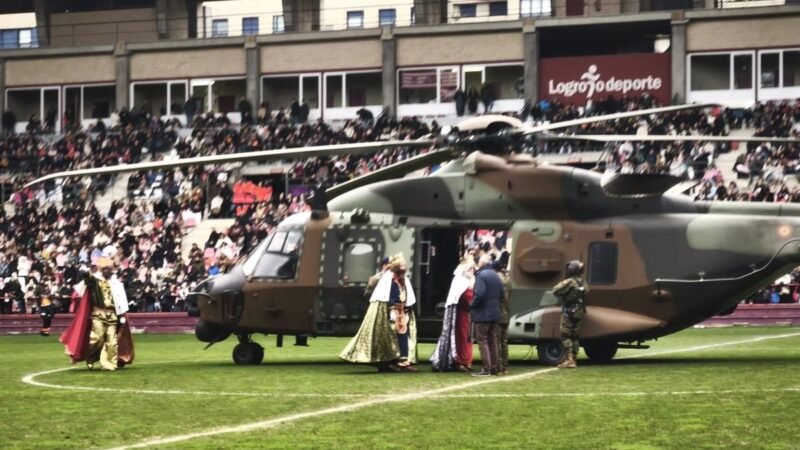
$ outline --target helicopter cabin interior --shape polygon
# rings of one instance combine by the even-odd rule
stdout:
[[[453,273],[467,251],[476,245],[484,245],[487,249],[495,245],[495,234],[501,236],[497,242],[500,246],[495,252],[501,260],[507,261],[510,243],[507,244],[508,229],[500,226],[478,228],[456,227],[444,227],[424,228],[419,231],[415,254],[415,277],[418,281],[417,286],[417,293],[419,301],[417,325],[420,338],[437,338],[441,330],[441,321],[444,314],[445,302],[453,277]]]

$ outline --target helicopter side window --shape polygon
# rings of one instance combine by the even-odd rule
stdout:
[[[293,279],[296,275],[300,247],[302,243],[302,231],[297,230],[288,232],[282,231],[276,232],[263,254],[258,261],[253,274],[254,277],[261,278]]]
[[[347,284],[366,283],[371,276],[375,274],[377,267],[377,258],[376,251],[373,245],[368,243],[349,243],[345,249],[343,263],[343,276],[345,277],[343,281]]]
[[[618,248],[617,244],[613,242],[593,242],[589,244],[588,278],[589,284],[613,284],[616,282],[617,274]]]

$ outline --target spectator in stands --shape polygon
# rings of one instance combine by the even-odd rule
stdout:
[[[484,83],[481,87],[480,93],[480,97],[484,107],[484,113],[488,113],[492,111],[493,106],[494,102],[494,94],[492,91],[492,87],[489,83]]]
[[[269,103],[265,101],[262,101],[259,107],[258,112],[258,117],[257,117],[259,125],[265,125],[271,118],[271,112],[269,107]]]
[[[44,120],[44,133],[55,133],[56,127],[56,110],[52,108],[48,108],[47,112],[45,113]]]
[[[6,110],[2,116],[2,123],[4,135],[10,135],[14,133],[15,129],[16,121],[16,117],[12,110]]]
[[[131,176],[133,200],[148,196],[148,206],[129,200],[113,203],[109,211],[97,211],[90,203],[93,196],[114,181],[111,177],[69,180],[60,186],[47,185],[45,189],[19,189],[11,197],[17,211],[7,218],[0,216],[0,248],[7,258],[6,277],[18,270],[20,259],[32,262],[29,273],[36,284],[49,272],[58,280],[57,289],[74,279],[76,270],[108,252],[115,252],[138,272],[135,276],[126,278],[126,289],[132,288],[134,279],[141,283],[140,291],[161,292],[166,282],[183,274],[187,283],[206,275],[207,269],[192,273],[191,259],[183,260],[175,251],[175,241],[187,226],[186,213],[202,213],[213,203],[215,210],[221,196],[220,217],[240,214],[230,230],[221,230],[206,244],[215,250],[215,264],[222,272],[261,240],[287,215],[305,209],[304,200],[314,179],[324,188],[414,156],[418,150],[401,149],[369,155],[325,158],[294,162],[289,170],[291,196],[277,193],[285,188],[282,180],[274,186],[255,184],[259,189],[275,188],[266,201],[260,199],[250,204],[241,203],[233,191],[234,182],[219,168],[178,169]],[[339,128],[320,122],[292,125],[284,112],[273,118],[259,112],[259,126],[234,127],[210,115],[193,116],[191,136],[179,139],[177,126],[154,117],[147,121],[141,114],[121,108],[117,123],[95,136],[72,127],[52,142],[30,134],[7,136],[0,140],[0,160],[21,184],[39,173],[140,161],[146,149],[153,159],[180,157],[390,139],[415,139],[436,129],[414,118],[392,119],[382,115],[372,123],[363,119],[349,121]],[[797,146],[752,147],[745,158],[763,158],[764,173],[770,171],[772,180],[754,179],[751,189],[739,188],[717,178],[704,180],[700,198],[763,201],[800,201],[800,189],[790,190],[781,179],[796,173]],[[722,150],[689,143],[664,144],[635,143],[624,170],[645,172],[681,170]],[[709,116],[698,111],[640,120],[598,124],[575,130],[587,133],[633,133],[645,126],[653,134],[679,134],[720,132],[718,120],[727,121],[724,111],[709,125]],[[781,135],[797,133],[780,127],[792,127],[800,108],[795,104],[757,106],[758,117],[751,120],[763,125],[760,132]],[[538,105],[538,120],[574,118],[581,114],[577,107],[542,100]],[[623,100],[597,100],[592,106],[598,114],[639,108],[655,100],[630,97]],[[621,167],[618,157],[608,161],[608,168]],[[95,236],[109,241],[95,245]],[[66,252],[56,250],[63,245]]]
[[[16,307],[19,314],[25,314],[25,304],[23,288],[16,271],[11,275],[11,279],[6,281],[4,290],[5,292],[5,296],[10,298]]]
[[[193,122],[195,115],[197,111],[197,101],[195,97],[191,97],[184,102],[184,107],[183,109],[186,116],[187,126],[190,126]]]
[[[467,107],[469,114],[477,114],[478,104],[480,98],[478,92],[475,88],[471,88],[467,93]]]
[[[240,99],[238,106],[238,110],[241,118],[240,123],[247,125],[253,124],[252,106],[250,102],[244,97]]]
[[[310,108],[306,100],[302,99],[299,109],[297,117],[300,124],[305,124],[308,120],[310,112]]]

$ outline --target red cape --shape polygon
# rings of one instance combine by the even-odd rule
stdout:
[[[66,349],[65,353],[70,357],[73,364],[86,360],[88,355],[89,343],[89,339],[91,331],[91,301],[89,297],[90,289],[87,288],[78,305],[73,321],[67,329],[61,336],[59,340],[64,344]],[[132,363],[134,358],[134,348],[129,323],[126,319],[126,322],[118,327],[118,359],[128,365]]]
[[[65,353],[70,357],[73,364],[82,361],[86,360],[89,345],[89,338],[91,330],[91,302],[89,296],[90,289],[87,288],[80,300],[73,321],[59,339],[65,346],[66,350]]]

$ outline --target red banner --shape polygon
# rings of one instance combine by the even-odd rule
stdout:
[[[436,88],[436,80],[437,74],[435,69],[431,70],[419,71],[401,71],[400,87],[404,89],[431,88]]]
[[[610,96],[617,98],[624,96],[638,96],[646,92],[665,104],[669,104],[671,97],[671,55],[667,53],[633,53],[628,54],[597,56],[546,58],[540,60],[540,75],[539,98],[559,99],[562,103],[582,105],[589,99],[599,100]]]

